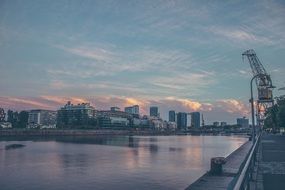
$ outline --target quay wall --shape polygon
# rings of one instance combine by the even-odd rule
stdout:
[[[7,129],[3,130],[4,129],[0,130],[0,137],[5,137],[26,136],[86,136],[107,135],[174,135],[177,133],[173,131],[155,131],[147,130],[143,131],[119,130],[99,130],[101,129],[95,130],[89,130],[91,129],[85,130],[81,130],[61,129],[46,129],[42,130],[36,129]]]
[[[150,130],[146,130],[114,129],[0,129],[0,137],[19,136],[83,136],[106,135],[138,135],[142,136],[149,135],[147,136],[155,135],[153,136],[164,135],[228,135],[243,135],[243,136],[247,135],[247,133],[239,132],[239,131],[228,133],[216,133],[218,132],[213,133],[201,131],[189,131],[185,132],[181,131],[168,131]]]
[[[228,156],[226,158],[226,162],[223,166],[223,171],[221,175],[213,175],[209,172],[206,173],[193,183],[185,189],[188,190],[203,190],[207,189],[216,190],[227,189],[231,189],[232,184],[242,169],[252,147],[252,141],[248,141],[245,143],[240,147]],[[210,159],[209,161],[209,166],[210,164]]]

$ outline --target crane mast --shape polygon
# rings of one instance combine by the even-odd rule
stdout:
[[[246,57],[250,65],[252,72],[252,73],[255,78],[256,86],[257,86],[258,98],[256,102],[257,112],[256,114],[257,118],[257,124],[262,127],[264,123],[266,109],[272,106],[273,106],[274,101],[273,100],[272,89],[273,87],[271,78],[269,74],[268,74],[258,58],[254,50],[252,49],[245,51],[242,55],[244,61],[245,56]]]

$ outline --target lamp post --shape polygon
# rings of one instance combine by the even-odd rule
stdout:
[[[252,133],[253,145],[255,142],[255,125],[254,110],[254,105],[253,94],[252,83],[254,79],[258,76],[260,75],[258,74],[256,75],[252,78],[250,83],[251,95],[250,101],[251,105],[251,109],[252,123]]]

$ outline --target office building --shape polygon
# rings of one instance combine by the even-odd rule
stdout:
[[[249,126],[249,119],[248,119],[244,117],[242,118],[237,118],[237,125],[241,126],[243,128],[248,128]]]
[[[176,114],[174,110],[170,110],[169,113],[169,122],[175,122],[176,120]]]
[[[36,109],[38,110],[30,110],[29,113],[28,120],[28,124],[41,125],[47,126],[51,126],[56,125],[56,117],[57,113],[56,111],[46,110]]]
[[[125,112],[131,114],[135,114],[139,115],[139,105],[133,105],[135,106],[125,107]]]
[[[60,126],[64,126],[68,125],[69,126],[86,125],[89,123],[90,119],[94,118],[96,116],[96,112],[93,106],[90,105],[90,103],[83,103],[75,105],[71,104],[70,100],[68,103],[59,110],[57,112],[57,124]]]
[[[180,111],[177,115],[177,128],[181,130],[182,129],[187,129],[187,113],[181,112]]]
[[[150,108],[150,116],[155,117],[159,117],[158,108],[159,107],[153,106],[151,107]]]
[[[200,126],[200,112],[192,112],[191,115],[191,126],[197,128],[201,127]]]

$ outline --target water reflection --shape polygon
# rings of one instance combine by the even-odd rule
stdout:
[[[113,189],[183,189],[209,169],[209,162],[211,157],[218,156],[226,156],[246,141],[245,138],[236,137],[214,136],[172,136],[156,137],[122,136],[110,137],[103,136],[99,137],[58,137],[41,139],[37,138],[29,139],[22,139],[21,143],[27,145],[22,149],[18,149],[11,151],[6,151],[1,148],[10,143],[19,142],[14,139],[6,140],[0,139],[0,183],[1,189],[41,189],[43,190],[54,189]],[[17,180],[17,184],[13,183]]]

